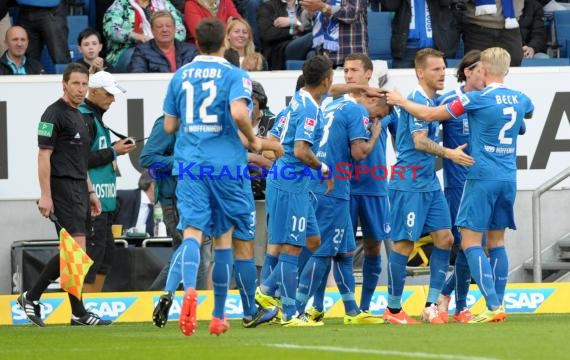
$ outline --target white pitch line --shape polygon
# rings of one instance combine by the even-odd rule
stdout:
[[[359,354],[366,354],[384,356],[388,355],[393,356],[412,358],[436,359],[455,360],[499,360],[496,358],[482,357],[447,354],[440,354],[420,352],[407,352],[391,350],[384,350],[368,349],[327,346],[313,346],[290,344],[269,344],[266,346],[277,348],[299,350],[316,350],[332,352],[350,353]]]

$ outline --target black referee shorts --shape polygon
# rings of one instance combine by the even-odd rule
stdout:
[[[51,177],[51,192],[54,210],[60,224],[73,236],[85,236],[86,232],[86,222],[89,209],[89,195],[86,180],[80,180],[68,178],[63,178]],[[60,228],[56,226],[58,233]]]
[[[112,266],[115,252],[115,245],[112,233],[113,213],[111,212],[103,212],[98,216],[91,219],[92,231],[88,232],[86,241],[87,253],[94,262],[87,274],[84,281],[87,283],[94,283],[97,274],[108,274]]]

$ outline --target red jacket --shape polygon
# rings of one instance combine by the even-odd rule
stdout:
[[[185,5],[184,18],[187,29],[188,37],[188,41],[195,44],[195,38],[196,34],[195,29],[197,24],[202,20],[206,18],[212,17],[210,11],[198,3],[197,0],[186,1]],[[232,0],[220,0],[219,8],[216,16],[226,24],[229,18],[241,18],[241,16],[234,5]]]

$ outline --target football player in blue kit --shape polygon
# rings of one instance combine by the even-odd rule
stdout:
[[[197,271],[200,260],[200,242],[204,232],[213,235],[215,247],[212,280],[214,284],[214,309],[209,333],[219,335],[229,330],[229,324],[225,319],[224,310],[233,262],[232,237],[252,241],[255,234],[255,209],[249,180],[240,174],[227,177],[220,176],[225,169],[247,168],[247,152],[240,139],[238,129],[247,139],[252,150],[262,151],[261,141],[253,133],[250,116],[251,98],[251,81],[247,73],[230,64],[223,57],[224,25],[219,19],[205,19],[197,25],[197,42],[202,54],[176,72],[169,84],[163,108],[165,115],[164,130],[169,133],[179,131],[174,151],[175,165],[174,171],[178,176],[177,196],[180,219],[179,226],[183,231],[183,241],[180,247],[173,253],[168,277],[182,277],[185,290],[179,324],[181,330],[187,337],[194,333],[197,325],[196,310],[198,299],[195,288]],[[240,245],[236,243],[236,254]]]
[[[514,203],[516,195],[516,153],[517,137],[524,122],[523,118],[531,118],[534,107],[529,97],[519,91],[504,86],[504,79],[509,70],[510,56],[506,50],[497,47],[484,50],[481,54],[481,64],[486,87],[480,91],[469,92],[448,104],[433,108],[429,108],[406,100],[396,93],[388,93],[388,101],[402,106],[415,115],[428,120],[443,120],[452,116],[456,118],[467,112],[470,126],[470,151],[476,162],[468,171],[463,197],[460,204],[456,222],[461,232],[461,245],[467,259],[471,273],[486,301],[486,309],[480,314],[472,319],[469,323],[499,322],[506,320],[506,311],[502,303],[508,276],[508,258],[504,244],[504,234],[506,228],[516,229],[514,218]],[[487,233],[488,259],[482,247],[482,236]]]
[[[435,156],[446,158],[463,165],[472,165],[473,159],[462,151],[466,145],[451,149],[439,145],[439,123],[425,122],[422,117],[416,117],[402,109],[396,137],[397,160],[389,185],[389,192],[393,248],[389,255],[388,266],[388,306],[383,316],[386,321],[395,324],[414,324],[418,322],[405,314],[401,307],[401,299],[406,276],[406,264],[416,241],[425,233],[430,233],[435,242],[430,259],[430,281],[427,299],[421,318],[426,322],[436,324],[444,322],[438,314],[437,301],[445,280],[449,264],[450,251],[453,241],[449,211],[435,171]],[[435,107],[436,90],[443,89],[445,74],[445,66],[442,53],[433,49],[427,48],[416,52],[415,68],[419,83],[417,88],[408,96],[410,100]]]

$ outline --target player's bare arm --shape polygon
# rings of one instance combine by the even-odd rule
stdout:
[[[319,161],[316,156],[311,149],[311,145],[307,142],[302,140],[297,140],[299,141],[295,141],[294,151],[294,155],[301,161],[310,167],[316,170],[320,170],[324,178],[327,178],[326,182],[327,184],[327,189],[326,194],[333,190],[334,186],[334,182],[332,177],[330,175],[330,171],[327,165]]]
[[[371,153],[375,146],[378,140],[379,136],[381,132],[381,122],[377,120],[373,122],[371,129],[371,135],[369,140],[367,141],[360,139],[351,142],[351,155],[355,160],[359,161],[364,159]]]
[[[170,115],[165,114],[164,117],[164,129],[166,133],[171,134],[175,133],[178,130],[180,122],[178,118]]]
[[[230,105],[230,110],[232,117],[236,123],[240,131],[246,138],[248,142],[248,148],[255,152],[262,152],[262,146],[261,139],[256,136],[255,135],[251,126],[249,111],[245,99],[234,100]]]
[[[413,139],[416,150],[421,151],[452,160],[454,162],[460,165],[466,166],[470,166],[474,164],[473,158],[462,151],[468,144],[464,144],[454,149],[446,148],[429,139],[427,135],[427,131],[417,131],[413,133]]]
[[[416,103],[407,99],[400,93],[396,90],[386,92],[387,104],[400,106],[415,117],[427,121],[438,121],[449,120],[453,118],[448,111],[445,105],[443,105],[436,107],[430,107]]]

